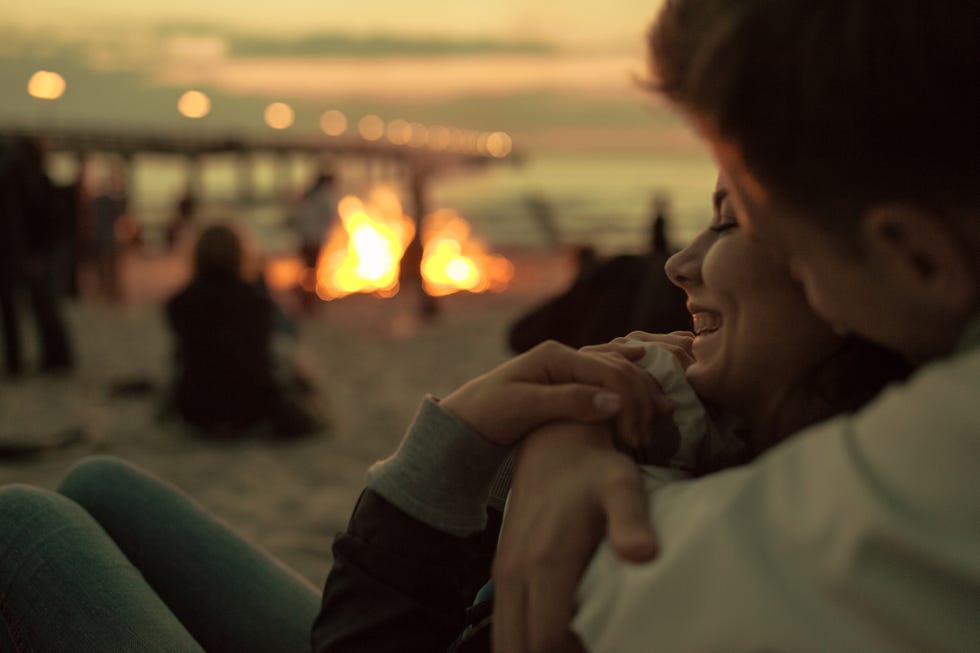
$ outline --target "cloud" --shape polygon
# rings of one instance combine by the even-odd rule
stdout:
[[[205,128],[265,129],[260,119],[263,106],[274,99],[289,102],[297,112],[296,130],[316,131],[320,114],[329,107],[343,110],[350,119],[373,112],[388,120],[397,117],[433,124],[461,125],[469,128],[515,130],[531,140],[541,129],[540,144],[552,147],[564,142],[608,146],[647,142],[635,135],[662,115],[648,113],[652,99],[635,85],[635,77],[644,73],[645,62],[641,54],[585,54],[542,48],[473,40],[467,46],[437,40],[423,47],[419,39],[396,39],[376,51],[413,44],[414,54],[367,55],[366,45],[359,56],[242,56],[235,52],[234,35],[205,24],[173,24],[152,30],[109,31],[43,41],[37,34],[0,27],[0,43],[15,47],[0,48],[0,85],[14,90],[0,111],[0,120],[21,120],[39,111],[24,90],[29,74],[39,68],[57,70],[68,80],[68,92],[52,109],[63,123],[147,124],[165,128],[186,128],[175,108],[180,93],[192,87],[210,94],[214,108]],[[606,127],[628,135],[605,132]]]
[[[232,55],[238,57],[371,57],[402,56],[425,57],[452,55],[473,55],[494,53],[542,54],[556,51],[554,46],[540,41],[505,41],[485,39],[472,39],[458,40],[436,37],[424,38],[383,35],[357,36],[339,33],[308,34],[297,38],[271,38],[267,36],[253,36],[239,35],[231,36],[229,40]]]
[[[339,58],[231,58],[206,65],[189,65],[176,61],[160,67],[154,77],[156,83],[173,86],[212,86],[233,94],[290,96],[310,99],[363,98],[426,101],[472,95],[502,95],[533,92],[555,92],[621,97],[635,93],[634,76],[643,72],[643,63],[633,57],[621,55],[556,55],[489,54],[480,56]]]
[[[167,21],[156,25],[153,30],[156,35],[169,39],[176,37],[212,38],[226,41],[230,56],[247,58],[308,57],[331,57],[354,58],[362,57],[472,55],[496,53],[541,54],[556,52],[557,48],[554,44],[543,40],[525,39],[498,39],[494,38],[403,35],[386,32],[365,33],[341,32],[284,33],[248,32],[232,29],[216,23]]]
[[[171,36],[167,40],[167,54],[174,59],[189,61],[217,61],[226,58],[229,52],[229,45],[226,39],[218,35],[210,34],[189,34],[185,33]]]

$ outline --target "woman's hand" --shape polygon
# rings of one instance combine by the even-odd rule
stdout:
[[[494,651],[510,653],[551,652],[581,650],[570,628],[576,601],[576,590],[585,566],[604,536],[619,557],[641,563],[656,555],[656,541],[650,525],[643,481],[636,463],[615,449],[607,425],[575,422],[553,422],[530,434],[521,446],[494,564],[494,610],[493,639]]]
[[[671,352],[678,359],[685,371],[694,361],[692,349],[694,334],[687,331],[676,331],[669,334],[657,334],[640,331],[634,331],[625,336],[617,338],[609,343],[582,347],[580,351],[589,352],[607,351],[609,348],[633,345],[640,343],[655,343]]]
[[[511,445],[540,424],[559,419],[592,422],[613,420],[619,439],[631,446],[644,446],[651,436],[651,425],[654,415],[671,413],[672,406],[650,375],[634,362],[645,354],[644,349],[628,342],[612,343],[590,350],[579,351],[549,340],[464,385],[443,399],[440,405],[458,417],[489,441],[502,445]]]

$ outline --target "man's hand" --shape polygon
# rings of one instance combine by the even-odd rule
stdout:
[[[640,563],[656,555],[656,542],[649,522],[643,482],[637,464],[615,449],[607,425],[576,422],[553,422],[532,433],[522,444],[494,565],[495,602],[492,646],[496,653],[566,652],[583,650],[569,628],[575,608],[577,586],[584,568],[603,536],[621,557]]]
[[[631,446],[643,446],[650,440],[653,415],[670,413],[672,407],[653,378],[634,362],[644,355],[644,348],[626,343],[604,345],[602,350],[579,351],[553,341],[547,341],[466,384],[441,400],[440,405],[461,419],[485,438],[500,445],[510,445],[541,424],[560,419],[590,422],[613,420],[620,440]]]

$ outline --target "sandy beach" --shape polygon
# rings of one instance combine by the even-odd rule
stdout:
[[[509,357],[505,334],[510,323],[530,306],[565,287],[571,278],[570,258],[561,250],[515,249],[501,251],[516,264],[513,285],[499,294],[459,294],[439,299],[439,316],[426,323],[417,316],[418,297],[404,291],[390,300],[358,295],[327,303],[317,315],[299,320],[298,355],[315,382],[318,402],[331,424],[329,432],[300,441],[280,443],[258,438],[221,444],[194,439],[178,428],[156,421],[157,406],[169,373],[171,343],[160,310],[161,302],[181,284],[188,272],[181,256],[130,256],[125,265],[126,302],[115,307],[89,299],[65,306],[79,365],[70,376],[52,377],[30,373],[20,380],[0,380],[0,441],[42,440],[67,429],[83,428],[83,441],[32,457],[0,458],[0,483],[23,482],[53,489],[75,461],[92,454],[108,454],[131,461],[177,485],[233,527],[320,586],[329,570],[331,538],[343,527],[363,483],[366,467],[394,449],[424,393],[442,394]],[[148,393],[114,397],[110,390],[118,381],[149,380]],[[36,354],[29,319],[24,322],[28,360]]]

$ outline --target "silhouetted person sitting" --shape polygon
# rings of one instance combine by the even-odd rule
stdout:
[[[635,330],[660,333],[691,329],[690,318],[685,306],[686,294],[670,282],[664,272],[664,264],[673,251],[666,238],[666,218],[660,212],[653,217],[648,251],[641,254],[624,254],[597,261],[586,259],[577,277],[566,291],[532,309],[510,327],[508,343],[513,352],[521,353],[548,339],[552,339],[573,347],[604,343]]]
[[[308,434],[319,429],[321,424],[301,403],[301,398],[277,380],[272,346],[277,308],[262,286],[247,279],[244,248],[238,233],[228,225],[218,224],[206,228],[199,238],[194,251],[194,276],[188,285],[166,303],[166,313],[176,341],[175,368],[172,408],[185,420],[209,436],[223,439],[270,430],[272,435],[286,437]]]

